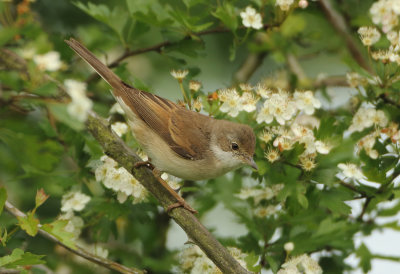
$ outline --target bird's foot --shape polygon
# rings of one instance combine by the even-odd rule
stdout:
[[[167,211],[167,213],[171,212],[174,209],[180,207],[182,207],[190,212],[197,215],[198,211],[194,209],[182,198],[183,199],[173,204],[169,205],[166,211]]]
[[[150,170],[154,170],[155,168],[153,164],[149,161],[138,161],[140,162],[136,162],[134,165],[134,168],[146,167],[150,169]]]

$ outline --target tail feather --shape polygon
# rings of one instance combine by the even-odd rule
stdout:
[[[120,78],[94,55],[83,45],[76,40],[72,38],[64,41],[83,59],[103,78],[106,82],[116,90],[120,89],[124,85]]]

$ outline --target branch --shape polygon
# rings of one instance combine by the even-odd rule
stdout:
[[[103,119],[93,114],[88,116],[87,127],[90,132],[103,148],[106,155],[110,156],[128,171],[137,179],[138,179],[145,188],[154,195],[154,196],[165,209],[169,206],[177,202],[173,195],[166,189],[162,187],[149,169],[141,167],[135,167],[135,163],[142,161],[116,134],[112,132],[110,128]],[[180,207],[174,209],[168,213],[185,232],[191,241],[198,245],[223,273],[250,273],[242,267],[230,254],[226,248],[222,246],[198,220],[194,215],[185,209]]]
[[[362,221],[362,219],[365,214],[369,204],[371,202],[372,198],[373,197],[367,197],[362,209],[362,211],[358,217],[357,216],[357,220]]]
[[[348,49],[353,57],[361,67],[368,71],[368,72],[373,73],[373,71],[371,67],[368,63],[364,58],[361,52],[353,38],[349,32],[348,27],[343,16],[332,7],[330,0],[320,0],[321,7],[327,16],[330,23],[335,29],[345,40]]]
[[[235,73],[233,82],[236,84],[237,83],[244,83],[248,81],[256,70],[262,65],[264,59],[267,54],[266,52],[261,52],[259,53],[250,53],[244,61],[239,70]]]
[[[82,248],[78,246],[75,250],[67,246],[51,234],[40,228],[40,224],[38,230],[42,236],[55,243],[63,247],[69,251],[96,264],[104,267],[108,269],[116,271],[122,273],[137,274],[141,274],[146,273],[146,271],[133,268],[129,268],[123,265],[117,263],[113,261],[97,256],[86,251]],[[5,203],[5,207],[8,212],[16,217],[26,217],[26,215],[13,205],[7,201]]]
[[[395,107],[400,109],[400,103],[393,101],[395,100],[390,99],[386,93],[383,93],[377,97],[381,99],[386,103],[392,105]]]
[[[343,181],[338,182],[344,187],[345,187],[355,192],[360,194],[363,198],[367,197],[367,195],[364,191],[360,190],[358,190],[355,186],[350,184]]]
[[[173,45],[178,44],[181,40],[176,42],[166,41],[144,48],[133,50],[126,50],[123,54],[108,65],[109,68],[113,68],[118,66],[120,62],[129,57],[137,55],[144,53],[155,51],[156,52],[161,53],[164,48]],[[182,40],[186,40],[191,39],[194,37],[204,36],[205,35],[219,33],[226,33],[232,31],[227,28],[218,27],[220,28],[216,28],[186,35]],[[92,73],[85,82],[89,83],[98,78],[100,76],[96,73]],[[266,30],[267,29],[276,26],[274,25],[265,24],[262,29]],[[245,26],[240,26],[239,29],[245,29]]]

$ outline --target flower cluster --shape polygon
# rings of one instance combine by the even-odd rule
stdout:
[[[303,112],[309,115],[313,114],[316,109],[321,107],[320,101],[314,97],[314,94],[310,91],[295,91],[293,95],[286,91],[281,89],[279,89],[275,92],[261,84],[259,84],[254,87],[247,84],[241,84],[240,87],[242,91],[241,96],[235,88],[225,89],[219,90],[218,94],[219,98],[222,103],[220,111],[224,112],[233,117],[236,117],[240,111],[252,112],[257,110],[257,103],[261,98],[264,99],[263,105],[258,111],[256,119],[258,123],[265,123],[270,124],[275,120],[281,125],[283,125],[294,117],[300,112]]]
[[[272,122],[275,119],[280,125],[284,125],[287,121],[292,119],[299,111],[303,111],[309,115],[313,114],[316,108],[320,108],[321,104],[319,100],[315,98],[311,91],[295,91],[292,97],[289,92],[279,89],[278,91],[271,94],[264,102],[263,106],[258,113],[257,118],[257,122],[260,123],[264,122],[268,124]]]
[[[376,127],[381,127],[381,128],[387,125],[388,121],[388,119],[385,114],[382,110],[377,110],[374,108],[370,108],[360,107],[356,113],[355,114],[352,120],[352,124],[350,125],[349,130],[350,132],[361,131],[374,125]]]
[[[143,201],[147,198],[148,194],[147,190],[123,167],[118,167],[117,162],[107,156],[102,156],[100,160],[101,160],[101,164],[96,168],[95,173],[96,181],[103,183],[106,188],[111,189],[117,193],[117,198],[120,203],[125,202],[129,196],[133,196],[133,203],[135,204]]]
[[[180,268],[183,273],[189,273],[193,274],[202,273],[221,274],[222,272],[215,265],[203,252],[197,245],[189,245],[184,249],[180,252],[179,256]],[[243,253],[240,249],[233,247],[228,247],[228,250],[235,259],[239,262],[242,267],[246,268],[246,264],[244,260],[247,254]]]
[[[295,144],[298,143],[303,145],[305,150],[300,156],[300,165],[305,171],[310,171],[316,167],[314,160],[318,153],[321,154],[328,154],[332,148],[330,144],[321,140],[316,140],[313,130],[305,125],[300,124],[298,120],[292,124],[289,128],[282,126],[278,126],[266,129],[259,135],[259,139],[268,144],[272,142],[272,145],[265,151],[265,156],[268,161],[272,163],[279,159],[280,153],[284,151],[293,149]]]
[[[399,1],[395,0],[379,0],[372,5],[370,9],[370,15],[371,13],[373,23],[377,25],[382,25],[382,30],[386,33],[395,28],[398,24],[398,17],[400,14],[400,5]]]
[[[282,268],[276,273],[281,274],[304,273],[321,274],[323,273],[322,269],[316,261],[311,258],[306,254],[302,254],[304,255],[297,256],[290,259],[281,266]]]
[[[83,210],[87,203],[92,199],[88,196],[80,192],[69,192],[62,196],[61,205],[61,211],[64,213],[57,219],[69,221],[68,222],[64,229],[68,232],[72,233],[75,241],[79,237],[84,224],[84,222],[82,218],[74,214],[74,211],[78,212]]]
[[[256,110],[256,105],[258,100],[255,96],[251,91],[244,91],[241,96],[234,87],[230,89],[226,89],[220,90],[218,96],[221,102],[223,102],[220,108],[220,111],[224,112],[233,117],[236,117],[240,111],[252,112]]]
[[[72,101],[68,104],[67,109],[68,113],[73,117],[77,119],[78,121],[85,122],[88,116],[89,111],[92,109],[93,102],[86,96],[86,85],[85,83],[70,79],[66,79],[64,83],[66,90]]]

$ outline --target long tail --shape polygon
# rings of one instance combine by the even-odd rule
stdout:
[[[112,87],[117,90],[124,86],[124,85],[120,78],[110,69],[104,64],[91,52],[83,45],[76,40],[72,38],[64,41],[83,59]]]

